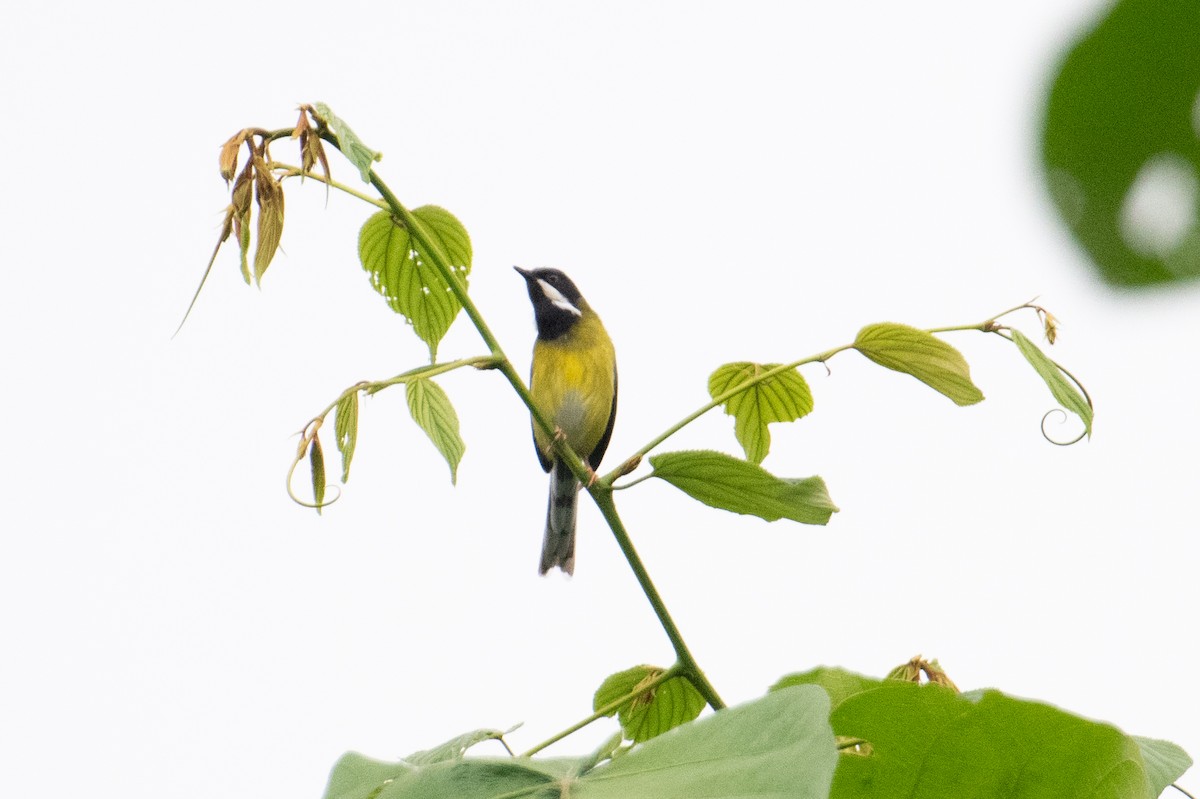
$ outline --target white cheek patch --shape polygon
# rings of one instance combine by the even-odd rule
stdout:
[[[544,294],[551,304],[560,309],[572,313],[579,318],[583,313],[560,292],[553,286],[543,279],[539,279],[538,282]]]

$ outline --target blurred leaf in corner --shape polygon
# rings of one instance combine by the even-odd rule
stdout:
[[[1134,287],[1200,277],[1200,105],[1200,46],[1200,4],[1192,0],[1120,0],[1067,51],[1049,88],[1042,133],[1042,156],[1047,184],[1055,207],[1108,283]]]

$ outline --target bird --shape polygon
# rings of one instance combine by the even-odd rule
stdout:
[[[597,469],[611,439],[617,408],[617,372],[614,346],[598,315],[593,311],[570,278],[557,269],[525,269],[513,267],[525,280],[533,307],[537,334],[532,356],[530,391],[533,401],[567,444],[592,470]],[[580,484],[566,463],[555,455],[553,439],[534,421],[532,425],[536,453],[543,470],[550,474],[550,486],[543,546],[539,567],[541,576],[556,566],[569,575],[574,572],[577,498]]]

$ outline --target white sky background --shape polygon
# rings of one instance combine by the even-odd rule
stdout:
[[[510,265],[561,267],[574,277],[617,341],[623,394],[608,465],[705,401],[707,375],[726,360],[788,361],[849,341],[862,324],[887,320],[927,326],[975,322],[1036,295],[1064,321],[1056,356],[1082,377],[1098,402],[1094,440],[1064,450],[1044,442],[1037,425],[1053,400],[1012,346],[979,334],[954,335],[988,401],[967,409],[851,353],[806,370],[817,410],[796,425],[775,426],[767,468],[782,476],[822,475],[843,511],[821,529],[709,510],[655,480],[619,497],[639,549],[698,658],[727,702],[752,699],[783,674],[830,663],[877,675],[917,653],[939,658],[961,688],[996,686],[1200,751],[1196,565],[1195,288],[1124,295],[1100,285],[1051,212],[1037,174],[1035,134],[1043,86],[1059,50],[1099,4],[1066,0],[980,7],[948,2],[897,6],[676,3],[579,5],[540,3],[135,6],[28,4],[7,12],[0,43],[5,112],[1,314],[7,416],[2,482],[8,494],[0,569],[0,767],[8,795],[81,790],[98,797],[319,796],[329,768],[345,749],[395,758],[471,729],[526,723],[510,740],[523,750],[584,716],[604,675],[643,662],[670,665],[672,652],[598,515],[583,498],[576,577],[536,576],[546,490],[521,407],[496,374],[457,373],[440,381],[455,401],[468,447],[456,489],[395,388],[363,402],[358,453],[344,498],[321,518],[289,502],[282,485],[298,428],[349,384],[422,364],[425,348],[372,290],[356,259],[356,230],[372,209],[315,184],[289,185],[284,247],[258,291],[242,285],[233,248],[222,254],[188,326],[170,340],[213,243],[227,195],[216,171],[218,146],[240,126],[290,126],[298,102],[325,100],[385,157],[377,169],[407,205],[442,204],[464,221],[476,249],[471,293],[523,371],[534,331],[523,284]],[[738,451],[729,418],[713,413],[667,445]],[[484,352],[463,317],[440,348],[445,359]],[[613,728],[600,724],[549,752],[583,753]],[[335,157],[335,177],[353,183],[354,170]]]

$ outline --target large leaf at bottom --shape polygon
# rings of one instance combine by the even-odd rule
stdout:
[[[1142,757],[1136,741],[1111,726],[1077,717],[1047,705],[1015,699],[992,690],[960,695],[939,686],[887,681],[880,687],[845,699],[830,716],[837,735],[866,739],[870,745],[870,755],[844,755],[839,764],[832,795],[836,799],[889,799],[899,796],[921,799],[956,797],[989,799],[1154,799]]]
[[[850,697],[878,687],[882,684],[882,680],[862,675],[837,667],[820,666],[805,672],[789,674],[779,679],[769,690],[773,691],[796,685],[820,685],[829,695],[834,708]]]
[[[577,799],[693,799],[697,797],[727,798],[824,799],[827,795],[837,757],[828,720],[829,703],[826,694],[814,686],[799,686],[775,692],[753,702],[729,708],[669,732],[584,775],[565,795]]]
[[[563,760],[502,759],[456,759],[418,768],[369,760],[359,755],[347,755],[334,770],[325,799],[494,799],[524,797],[531,799],[821,799],[827,798],[838,758],[829,721],[829,698],[816,686],[798,686],[777,691],[755,701],[727,709],[675,729],[585,773],[592,758],[579,758],[572,771]]]

